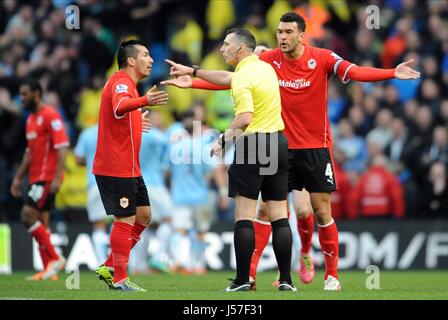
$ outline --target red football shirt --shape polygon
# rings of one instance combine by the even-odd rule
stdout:
[[[58,112],[53,107],[43,105],[37,113],[31,113],[27,119],[26,126],[27,149],[26,150],[29,154],[30,159],[29,172],[29,183],[31,184],[40,181],[50,181],[54,178],[57,161],[57,149],[62,147],[69,146],[69,141],[65,131],[62,119]]]
[[[117,115],[117,110],[120,104],[126,99],[138,98],[139,94],[136,87],[136,83],[123,71],[117,71],[107,82],[104,87],[101,98],[98,133],[98,142],[93,167],[93,174],[98,175],[127,178],[141,176],[139,160],[139,154],[141,145],[142,129],[142,114],[140,109],[136,109],[121,116]]]
[[[330,50],[305,45],[303,55],[295,60],[287,60],[285,56],[278,48],[266,51],[260,55],[260,59],[272,65],[278,76],[282,103],[282,117],[285,123],[284,132],[288,139],[288,145],[289,149],[322,148],[327,147],[331,149],[331,135],[327,109],[327,90],[329,78],[334,72],[345,84],[347,73],[352,64],[348,63],[340,64],[344,60]]]

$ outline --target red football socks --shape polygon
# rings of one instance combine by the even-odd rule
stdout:
[[[140,239],[140,237],[141,233],[145,230],[146,226],[142,224],[136,222],[133,226],[130,237],[131,243],[131,251],[132,249]]]
[[[338,279],[338,232],[336,224],[333,219],[333,221],[323,226],[318,225],[319,240],[324,258],[325,262],[326,270],[324,278],[327,279],[328,275],[330,275]]]
[[[45,250],[46,253],[48,258],[48,262],[52,260],[58,260],[59,256],[56,252],[53,245],[51,243],[49,234],[43,224],[39,221],[32,226],[28,229],[28,231],[34,238],[37,242],[39,246],[39,249]],[[45,263],[44,258],[43,259],[43,263]]]
[[[304,254],[308,254],[311,248],[312,236],[313,236],[314,228],[314,217],[313,212],[306,217],[306,218],[302,219],[297,217],[297,225],[298,231],[301,241],[301,253]]]
[[[113,262],[114,272],[114,282],[116,283],[123,279],[127,278],[127,269],[129,257],[131,246],[130,237],[133,225],[128,224],[123,222],[115,221],[111,232],[110,239],[111,254]]]
[[[50,260],[50,257],[48,253],[47,252],[45,247],[39,245],[38,247],[42,262],[43,266],[43,270],[45,270],[46,269],[48,264]],[[46,230],[51,242],[51,231],[48,229],[46,229]]]
[[[145,230],[146,226],[142,224],[139,223],[135,223],[132,228],[129,240],[131,242],[130,246],[130,250],[132,250],[132,249],[140,239],[140,237],[141,233]],[[113,267],[114,262],[112,253],[111,255],[110,253],[107,259],[104,264],[105,266],[109,267]]]
[[[269,241],[270,236],[271,232],[271,226],[270,222],[268,222],[257,220],[253,220],[253,223],[255,235],[255,248],[251,260],[250,271],[250,275],[254,280],[256,277],[256,273],[258,264],[263,252]]]

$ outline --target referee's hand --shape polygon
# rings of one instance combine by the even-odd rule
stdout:
[[[151,88],[151,89],[146,92],[147,102],[148,100],[148,105],[153,106],[159,105],[163,105],[167,104],[168,98],[168,94],[164,91],[157,91],[157,89],[155,85]]]
[[[194,70],[193,68],[180,64],[174,62],[168,59],[165,59],[166,62],[171,66],[170,71],[170,76],[178,77],[188,75],[192,75]]]

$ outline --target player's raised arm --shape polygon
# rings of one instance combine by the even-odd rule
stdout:
[[[114,97],[114,103],[116,100],[116,116],[122,116],[127,113],[136,109],[146,106],[150,106],[163,105],[167,104],[168,98],[168,94],[164,91],[157,91],[156,85],[152,87],[152,88],[148,90],[144,96],[136,98],[132,98],[126,95],[122,97]]]
[[[230,85],[222,86],[214,84],[198,78],[194,79],[191,77],[186,75],[184,76],[180,76],[176,78],[162,81],[161,84],[167,85],[171,85],[176,87],[184,89],[187,88],[199,89],[210,90],[226,90],[230,89]]]
[[[339,77],[343,83],[347,83],[349,80],[353,80],[363,82],[372,82],[388,80],[395,78],[405,80],[416,79],[420,77],[420,73],[410,67],[414,62],[414,60],[410,60],[402,63],[393,69],[386,69],[370,67],[362,67],[341,58],[333,53],[330,59],[336,59],[335,63],[331,67]]]

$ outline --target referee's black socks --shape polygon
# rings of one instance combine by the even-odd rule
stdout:
[[[280,274],[279,281],[285,281],[291,284],[292,282],[290,273],[291,267],[292,238],[292,234],[289,222],[287,218],[282,218],[271,223],[272,229],[272,242],[273,248],[277,261]]]
[[[255,236],[253,224],[252,220],[240,220],[235,223],[234,236],[234,242],[236,258],[237,272],[236,278],[234,282],[238,284],[242,284],[249,281],[249,273],[251,260],[252,256],[255,246]]]

